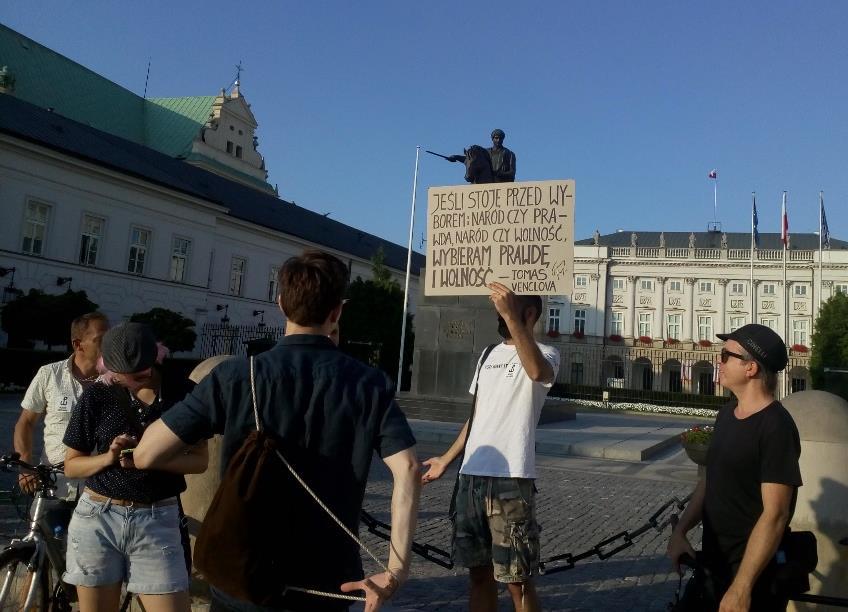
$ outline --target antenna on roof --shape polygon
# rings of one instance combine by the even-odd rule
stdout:
[[[146,77],[145,82],[143,98],[146,99],[146,95],[148,87],[149,75],[150,74],[151,58],[149,57],[148,61]]]

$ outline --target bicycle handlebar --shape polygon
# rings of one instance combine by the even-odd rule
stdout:
[[[0,467],[7,469],[14,467],[20,471],[30,473],[38,477],[43,480],[47,480],[54,475],[64,473],[64,462],[60,462],[56,464],[40,464],[36,465],[28,463],[20,459],[20,454],[16,452],[0,457]]]

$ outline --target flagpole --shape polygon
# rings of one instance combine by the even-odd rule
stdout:
[[[754,277],[754,259],[755,237],[755,229],[756,194],[752,191],[751,234],[750,268],[750,276],[751,308],[751,323],[755,323],[755,300]]]
[[[782,201],[782,207],[781,228],[783,247],[783,275],[784,337],[784,341],[787,347],[789,347],[789,311],[788,307],[789,303],[789,290],[787,280],[787,267],[786,262],[789,237],[788,230],[788,220],[786,208],[787,198],[787,192],[783,190]],[[783,374],[783,396],[787,396],[787,381],[788,377],[785,368]]]
[[[714,222],[717,222],[717,175],[714,181]]]
[[[415,165],[409,230],[408,245],[407,263],[404,292],[404,298],[402,316],[402,325],[397,379],[396,386],[397,391],[401,390],[402,383],[403,361],[405,345],[405,338],[407,317],[408,297],[411,267],[412,244],[416,201],[417,183],[419,167],[420,146],[416,146],[416,152]]]
[[[816,312],[816,317],[820,313],[822,301],[823,279],[823,269],[822,265],[823,253],[823,233],[824,227],[823,218],[824,214],[823,201],[823,191],[820,191],[819,196],[820,203],[819,246],[819,276],[818,299],[818,306]],[[816,320],[814,318],[811,333],[813,332]]]

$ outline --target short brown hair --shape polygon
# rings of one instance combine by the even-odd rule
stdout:
[[[289,258],[278,271],[278,284],[280,292],[280,303],[287,318],[299,325],[319,325],[324,323],[332,310],[341,304],[348,289],[349,271],[346,265],[336,257],[327,253],[315,250],[307,250],[301,256]]]
[[[90,324],[95,321],[100,321],[108,326],[108,319],[103,313],[96,311],[94,312],[86,313],[74,319],[71,324],[71,341],[77,340],[81,340],[87,331]]]

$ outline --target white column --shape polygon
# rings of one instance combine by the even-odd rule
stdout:
[[[696,278],[686,278],[685,281],[689,291],[688,309],[687,316],[684,317],[684,326],[683,335],[684,339],[694,341],[696,334],[693,330],[696,330],[695,311],[695,304],[694,297],[695,293],[694,286],[696,282]]]
[[[631,299],[630,312],[631,332],[630,336],[634,339],[638,338],[638,327],[636,309],[636,297],[638,276],[628,276],[628,281],[631,286]]]
[[[727,289],[726,289],[729,279],[725,278],[722,278],[718,280],[719,286],[719,302],[717,307],[718,319],[714,333],[726,333],[727,329],[726,316],[726,299]]]
[[[655,330],[654,336],[660,339],[665,339],[666,334],[664,321],[665,297],[665,282],[667,281],[667,277],[662,277],[657,277],[657,282],[659,285],[659,301],[658,308],[656,309],[658,320],[656,323],[658,326],[658,335]]]
[[[595,318],[593,335],[601,337],[605,336],[605,320],[607,307],[606,302],[606,275],[602,276],[597,273],[592,273],[591,276],[592,281],[595,286],[594,315]]]

